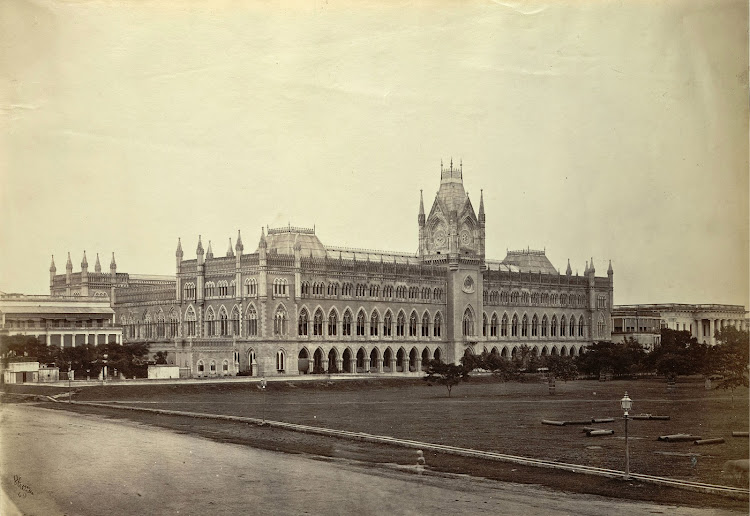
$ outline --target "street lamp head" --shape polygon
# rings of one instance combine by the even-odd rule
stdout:
[[[621,406],[626,416],[628,415],[628,413],[632,406],[632,401],[631,399],[626,392],[624,396],[621,400]]]

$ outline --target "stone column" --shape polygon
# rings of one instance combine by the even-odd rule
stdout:
[[[343,358],[338,358],[336,361],[336,365],[339,372],[339,373],[343,373],[344,369],[343,368]]]
[[[384,361],[383,359],[379,359],[377,360],[376,361],[376,371],[377,373],[381,373],[385,372],[383,370]]]
[[[392,357],[391,361],[390,359],[390,364],[391,372],[394,373],[397,371],[397,361],[395,357]]]
[[[356,357],[350,359],[350,370],[353,372],[351,373],[356,373]]]
[[[324,373],[327,373],[328,369],[328,358],[324,356],[321,361],[321,366]]]
[[[715,325],[715,320],[713,319],[709,319],[709,339],[708,343],[710,344],[714,344],[715,343],[714,339]]]
[[[415,363],[415,372],[421,372],[421,367],[422,365],[420,356],[418,356]]]
[[[402,364],[403,372],[408,373],[409,371],[409,360],[408,355],[405,355],[405,357],[402,362]]]
[[[51,344],[51,336],[48,332],[45,337],[47,347],[48,345],[48,348]]]

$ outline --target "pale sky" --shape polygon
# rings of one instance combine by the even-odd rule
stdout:
[[[568,260],[581,273],[591,256],[600,276],[613,260],[616,304],[672,302],[748,304],[748,2],[707,0],[534,2],[295,2],[5,1],[0,11],[0,292],[49,293],[48,270],[52,253],[61,274],[69,251],[77,272],[85,249],[92,272],[98,251],[105,271],[114,250],[120,272],[173,275],[176,240],[181,236],[186,259],[194,258],[199,233],[219,256],[241,229],[246,252],[255,252],[262,225],[315,227],[326,245],[416,252],[420,188],[428,211],[439,186],[441,160],[463,160],[464,182],[476,209],[484,188],[488,258],[503,259],[507,249],[545,249],[553,265],[564,271]]]

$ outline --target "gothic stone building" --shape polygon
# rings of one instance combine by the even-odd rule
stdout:
[[[611,263],[606,277],[596,277],[593,259],[581,276],[573,275],[569,264],[564,275],[555,270],[543,251],[510,251],[502,262],[485,258],[485,214],[482,196],[477,214],[464,188],[461,167],[441,167],[440,188],[427,216],[420,197],[418,253],[414,254],[382,252],[325,246],[311,229],[288,227],[262,230],[256,251],[246,254],[239,232],[234,248],[230,240],[226,256],[214,256],[210,242],[205,252],[199,236],[195,259],[185,259],[180,241],[176,250],[176,277],[162,278],[117,273],[113,258],[109,274],[68,273],[62,278],[51,269],[51,291],[73,293],[79,290],[109,293],[118,323],[123,327],[125,342],[146,341],[153,351],[168,351],[168,361],[182,367],[185,376],[236,375],[294,375],[317,372],[362,373],[419,373],[430,358],[457,363],[466,352],[488,351],[512,358],[526,344],[536,354],[576,355],[592,341],[611,339],[610,309],[613,301],[613,277]]]

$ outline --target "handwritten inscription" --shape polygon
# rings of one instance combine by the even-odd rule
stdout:
[[[17,475],[13,475],[13,482],[14,486],[18,489],[17,496],[24,498],[28,495],[32,495],[34,494],[31,488],[27,484],[23,483],[21,476]]]

